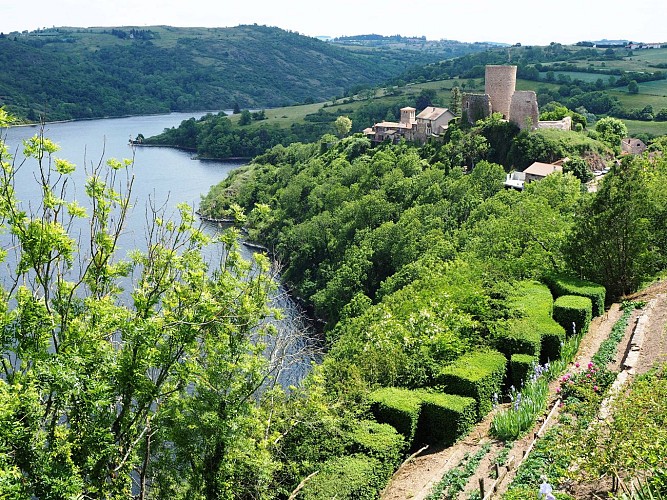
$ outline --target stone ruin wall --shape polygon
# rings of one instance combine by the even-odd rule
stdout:
[[[490,116],[492,112],[492,107],[489,95],[483,94],[464,94],[462,98],[462,119],[467,120],[469,124],[474,124],[477,120],[484,119]]]
[[[490,98],[493,111],[501,113],[505,119],[509,119],[512,97],[515,92],[517,67],[506,65],[487,65],[485,69],[485,92]]]
[[[562,120],[552,121],[539,121],[536,128],[543,129],[553,129],[564,130],[568,131],[572,129],[572,120],[570,116],[565,116]]]
[[[512,96],[509,117],[509,121],[516,124],[520,130],[533,130],[537,128],[539,119],[539,113],[536,93],[533,91],[515,91]]]

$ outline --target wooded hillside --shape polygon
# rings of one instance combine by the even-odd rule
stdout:
[[[0,36],[0,104],[17,116],[35,120],[42,116],[48,120],[141,114],[173,111],[230,109],[237,103],[242,107],[272,107],[314,100],[322,100],[343,94],[352,87],[374,86],[402,73],[412,66],[483,49],[484,45],[442,41],[440,50],[415,48],[401,51],[391,48],[348,48],[273,27],[249,25],[230,28],[121,27],[117,28],[59,28]]]

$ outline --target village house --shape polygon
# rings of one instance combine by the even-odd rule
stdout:
[[[542,180],[549,175],[557,172],[562,173],[563,169],[562,164],[568,159],[563,159],[551,164],[539,162],[535,162],[523,171],[521,172],[512,172],[511,174],[507,174],[504,187],[519,190],[523,190],[525,184],[530,182]]]
[[[364,134],[374,142],[378,143],[387,140],[394,142],[398,142],[402,139],[423,144],[427,142],[429,138],[437,137],[447,129],[449,122],[455,118],[454,114],[446,108],[442,108],[430,106],[422,110],[417,116],[415,108],[409,107],[400,108],[401,117],[399,122],[391,122],[387,121],[376,123],[375,125],[364,130]]]
[[[621,142],[621,148],[622,154],[628,154],[639,155],[645,152],[647,148],[645,143],[639,139],[635,138],[624,138]]]

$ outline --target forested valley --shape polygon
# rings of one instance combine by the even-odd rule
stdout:
[[[378,85],[416,65],[486,49],[488,45],[443,41],[431,43],[426,51],[420,44],[398,49],[384,46],[353,49],[273,27],[246,25],[232,28],[121,27],[115,28],[56,28],[20,33],[0,34],[0,63],[4,69],[0,77],[0,104],[17,117],[33,122],[172,112],[231,109],[236,105],[246,108],[286,106],[298,103],[320,101],[343,95],[350,89]]]
[[[435,97],[427,91],[411,97],[397,90],[390,104],[350,96],[330,111],[319,105],[304,123],[262,130],[268,112],[244,110],[235,117],[216,115],[186,121],[155,139],[211,157],[254,156],[251,162],[211,189],[198,208],[202,217],[234,222],[214,237],[202,230],[191,207],[182,204],[174,217],[153,206],[147,209],[147,247],[121,258],[119,239],[132,203],[132,161],[110,159],[93,168],[79,197],[70,192],[73,164],[58,155],[58,146],[40,134],[23,144],[26,161],[35,164],[40,203],[26,204],[16,198],[16,161],[3,143],[0,149],[0,224],[7,242],[0,256],[7,270],[0,303],[2,362],[0,382],[0,493],[4,498],[345,499],[376,499],[402,461],[424,445],[449,446],[461,439],[499,403],[512,403],[491,426],[494,437],[509,444],[528,432],[547,406],[547,384],[565,371],[593,317],[603,315],[606,307],[664,275],[667,259],[667,140],[650,136],[645,154],[622,156],[620,145],[629,130],[617,117],[600,117],[589,127],[586,113],[551,101],[541,109],[555,119],[570,115],[578,129],[522,131],[496,113],[472,125],[453,121],[442,138],[424,144],[374,143],[356,131],[375,120],[395,117],[397,104]],[[278,380],[291,358],[276,346],[278,310],[270,305],[277,278],[283,281],[316,324],[315,333],[323,344],[324,358],[298,386],[282,386]],[[604,463],[578,461],[571,474],[593,474],[603,467],[613,468],[617,477],[643,477],[664,490],[666,441],[645,439],[652,444],[650,460],[626,460],[610,454]],[[517,191],[503,187],[508,173],[534,163],[565,159],[563,173],[554,173]],[[601,386],[564,387],[576,405],[599,400],[615,376],[604,367],[594,373]],[[238,250],[242,236],[268,249],[247,263]],[[155,40],[149,32],[135,32],[132,39],[120,32],[103,34],[134,44]],[[528,417],[518,424],[502,415],[529,404]],[[534,488],[507,495],[507,500],[535,498]],[[222,249],[216,260],[205,259],[204,247],[213,244]],[[335,129],[336,118],[348,116],[353,128]],[[517,389],[530,387],[534,398],[516,399]],[[273,31],[264,27],[241,27],[238,33]],[[276,94],[281,99],[309,99],[302,94]],[[98,51],[134,64],[113,49]],[[0,109],[0,127],[10,124],[10,117]],[[604,166],[610,171],[593,179],[592,170]],[[653,383],[663,388],[664,374],[653,374]],[[592,417],[579,407],[580,425]],[[196,39],[174,44],[199,46]],[[665,409],[651,408],[659,420]]]

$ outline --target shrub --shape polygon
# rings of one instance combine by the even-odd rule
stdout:
[[[355,424],[349,435],[350,441],[349,451],[351,455],[360,453],[378,459],[385,468],[388,476],[400,463],[401,458],[406,446],[404,437],[395,430],[395,428],[388,424],[383,424],[370,420],[363,420]]]
[[[557,298],[566,295],[575,295],[589,298],[592,303],[594,316],[599,316],[604,313],[604,308],[606,291],[603,286],[592,282],[566,276],[556,275],[547,278],[547,282],[553,294]],[[565,329],[569,332],[569,327]]]
[[[499,393],[506,370],[507,360],[502,354],[496,351],[479,351],[467,354],[459,358],[452,364],[442,369],[437,376],[436,382],[444,386],[445,392],[474,398],[478,405],[477,417],[480,419],[490,411],[492,407],[491,395]]]
[[[536,320],[536,328],[541,338],[541,346],[540,359],[542,362],[553,361],[560,358],[562,350],[562,346],[566,336],[565,329],[552,318],[550,317]]]
[[[388,424],[392,426],[404,437],[408,447],[412,446],[418,424],[421,405],[421,401],[419,395],[413,391],[405,389],[395,388],[383,388],[374,392],[370,395],[371,407],[373,414],[378,422]]]
[[[422,404],[417,433],[417,441],[430,444],[435,443],[448,446],[452,444],[459,438],[466,435],[475,422],[477,414],[476,401],[472,398],[446,394],[423,391],[418,391],[422,400]]]
[[[301,491],[300,498],[307,500],[322,500],[336,498],[341,500],[345,499],[354,500],[376,500],[379,491],[384,485],[387,479],[382,472],[382,465],[377,459],[361,454],[334,458],[323,463],[318,474],[312,477],[305,485]]]
[[[496,331],[495,342],[496,349],[504,354],[508,359],[514,354],[523,354],[536,357],[540,355],[541,345],[541,338],[539,333],[536,328],[535,320],[531,318],[520,318],[518,319],[511,319],[504,323],[499,325]]]
[[[590,299],[582,296],[568,295],[564,295],[555,300],[553,317],[565,330],[569,334],[573,334],[573,324],[576,325],[576,331],[582,333],[586,332],[590,323],[592,314],[592,304]]]
[[[541,283],[533,281],[521,281],[515,287],[515,294],[510,303],[521,312],[523,316],[535,318],[536,317],[550,317],[552,312],[553,304],[553,297],[548,287]]]
[[[532,368],[538,361],[537,357],[523,354],[515,354],[511,356],[510,363],[510,369],[509,371],[511,384],[516,387],[522,387],[532,369]]]

